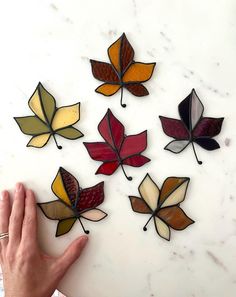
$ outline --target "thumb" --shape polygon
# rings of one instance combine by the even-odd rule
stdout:
[[[84,235],[83,235],[72,242],[67,248],[63,254],[59,257],[57,261],[57,265],[58,265],[62,274],[66,273],[66,272],[70,267],[80,256],[82,251],[87,243],[88,239],[88,237]]]

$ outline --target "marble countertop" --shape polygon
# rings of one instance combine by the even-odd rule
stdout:
[[[235,162],[236,120],[236,85],[235,80],[236,54],[236,2],[232,0],[207,1],[179,0],[136,0],[64,1],[28,0],[14,1],[10,0],[1,4],[0,19],[1,46],[0,51],[1,98],[0,119],[0,187],[12,189],[16,181],[21,181],[36,191],[38,202],[56,199],[49,187],[60,165],[77,176],[83,186],[87,187],[104,180],[106,197],[102,207],[110,216],[98,223],[86,223],[91,232],[89,244],[79,261],[75,263],[61,283],[59,289],[69,297],[234,297],[236,292],[236,166]],[[154,226],[150,226],[147,232],[141,231],[147,217],[132,212],[128,198],[129,194],[138,194],[137,188],[147,171],[160,186],[167,176],[189,176],[191,180],[186,199],[183,203],[183,207],[188,215],[195,220],[195,224],[181,232],[172,231],[172,240],[168,243],[156,235]],[[86,136],[75,141],[59,139],[64,149],[57,151],[52,141],[44,148],[39,150],[25,147],[29,139],[19,131],[12,117],[30,114],[27,102],[39,81],[56,97],[59,106],[81,101],[81,119],[77,126]],[[134,134],[147,129],[149,144],[145,155],[153,160],[141,168],[127,168],[128,172],[134,177],[132,182],[127,181],[120,170],[112,176],[94,175],[99,163],[90,159],[82,142],[99,140],[97,125],[109,107],[124,124],[129,134]],[[136,98],[125,91],[126,109],[119,107],[119,94],[107,99],[93,91],[100,84],[91,74],[89,58],[108,62],[107,47],[125,32],[135,50],[135,59],[144,62],[158,62],[152,79],[145,84],[151,94],[144,98]],[[220,136],[215,137],[222,149],[212,152],[197,150],[204,163],[200,167],[195,161],[192,151],[188,149],[178,156],[162,149],[171,140],[163,133],[158,116],[163,115],[177,118],[177,104],[188,95],[194,86],[205,107],[205,115],[213,117],[226,117]],[[83,232],[77,223],[68,234],[59,238],[54,238],[56,223],[47,219],[38,211],[40,244],[49,253],[57,255],[75,238]]]

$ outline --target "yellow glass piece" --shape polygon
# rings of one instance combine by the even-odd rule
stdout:
[[[164,207],[176,205],[180,203],[184,200],[189,180],[186,180],[183,184],[178,187],[165,201],[162,205],[162,207]]]
[[[62,200],[67,204],[71,206],[71,203],[69,198],[65,190],[62,179],[60,172],[58,172],[56,177],[54,181],[53,182],[52,186],[52,190],[56,196]]]
[[[26,145],[29,147],[31,146],[40,148],[44,146],[47,142],[50,137],[50,133],[45,133],[47,134],[44,134],[37,136],[32,137],[28,144]]]
[[[139,191],[141,195],[146,202],[152,210],[155,210],[157,207],[157,203],[159,195],[159,189],[155,183],[153,181],[148,174],[147,174],[145,178],[142,182],[139,187]]]
[[[167,225],[161,220],[157,217],[155,217],[155,222],[156,228],[160,236],[168,240],[170,240],[170,230],[168,226],[169,225]]]
[[[40,119],[46,123],[47,122],[44,115],[41,104],[39,94],[39,89],[37,88],[32,96],[29,101],[29,105],[31,109]]]
[[[80,103],[78,103],[76,104],[59,108],[56,112],[52,122],[52,129],[55,130],[63,128],[74,124],[79,120],[80,116]]]
[[[102,85],[96,89],[96,92],[101,93],[106,96],[110,96],[114,94],[120,89],[120,85],[104,84]]]
[[[111,45],[108,49],[108,53],[110,60],[113,65],[117,70],[119,73],[120,71],[120,63],[119,59],[120,55],[121,42],[121,38],[118,39],[118,40]]]
[[[155,64],[153,63],[146,64],[144,63],[133,63],[127,70],[124,75],[123,78],[123,82],[143,82],[149,80],[152,74]]]

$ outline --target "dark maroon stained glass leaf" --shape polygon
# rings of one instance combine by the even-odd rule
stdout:
[[[181,120],[169,118],[161,116],[160,117],[161,122],[163,130],[167,136],[174,138],[174,140],[167,144],[164,149],[168,150],[176,154],[182,152],[191,143],[198,165],[203,163],[198,159],[194,143],[196,143],[203,148],[210,151],[220,148],[218,142],[212,138],[219,134],[221,130],[224,118],[219,118],[203,117],[204,107],[202,103],[196,93],[194,88],[191,93],[180,103],[178,107],[179,113]]]

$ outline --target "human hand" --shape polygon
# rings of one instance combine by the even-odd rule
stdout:
[[[82,236],[72,242],[60,257],[53,257],[46,254],[39,248],[37,240],[37,216],[35,199],[34,194],[31,190],[24,188],[23,184],[18,183],[15,189],[12,206],[10,202],[10,195],[8,191],[3,191],[0,200],[0,233],[9,232],[9,238],[7,237],[0,239],[0,261],[2,269],[5,293],[5,297],[50,297],[57,287],[59,282],[69,268],[79,257],[88,240],[87,236]]]

